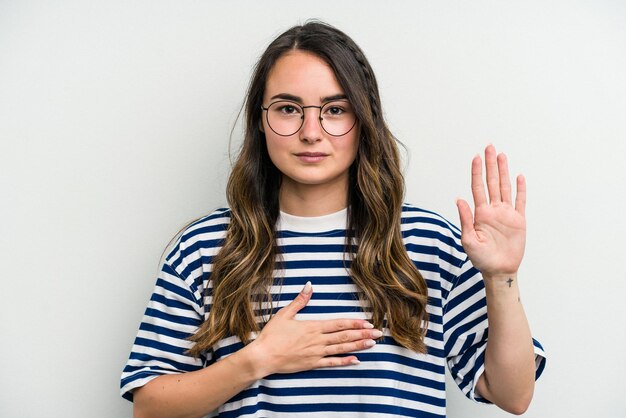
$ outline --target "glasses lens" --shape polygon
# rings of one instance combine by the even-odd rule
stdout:
[[[279,101],[271,104],[267,111],[267,121],[271,129],[279,135],[288,136],[296,133],[302,125],[303,121],[303,109],[298,104],[287,101]]]
[[[324,105],[321,110],[321,123],[324,130],[329,134],[335,136],[342,136],[349,132],[354,126],[356,122],[356,116],[349,102],[345,101],[334,101]]]

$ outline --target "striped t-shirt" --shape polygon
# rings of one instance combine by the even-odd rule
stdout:
[[[472,265],[461,246],[459,230],[437,214],[404,204],[401,222],[401,229],[406,250],[428,285],[428,327],[426,337],[427,355],[398,346],[385,328],[383,338],[372,348],[354,353],[361,362],[356,365],[317,369],[295,373],[270,375],[256,382],[207,416],[225,417],[288,417],[297,416],[333,418],[338,417],[446,417],[445,371],[446,363],[459,387],[469,398],[483,402],[474,391],[483,369],[488,327],[485,292],[481,275]],[[231,336],[220,341],[200,359],[184,354],[192,345],[186,338],[195,332],[208,315],[212,302],[204,298],[206,286],[211,287],[212,258],[218,253],[230,219],[229,209],[220,209],[194,223],[185,230],[165,259],[122,376],[121,391],[123,397],[132,401],[132,390],[163,374],[183,373],[203,368],[242,348],[241,340]],[[305,218],[281,213],[276,229],[280,260],[275,269],[275,285],[271,290],[275,308],[281,308],[294,299],[308,280],[313,284],[313,295],[307,306],[298,313],[297,319],[369,318],[368,310],[358,298],[359,290],[351,280],[348,261],[343,252],[345,248],[347,209],[323,217]],[[541,374],[545,363],[542,347],[534,339],[537,377]]]

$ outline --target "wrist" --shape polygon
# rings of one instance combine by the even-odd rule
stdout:
[[[233,354],[233,356],[237,355],[237,360],[245,371],[253,381],[259,380],[272,373],[269,369],[269,361],[265,361],[264,356],[264,351],[256,339],[240,350]]]
[[[483,279],[487,298],[488,306],[496,302],[501,303],[517,303],[521,302],[520,295],[520,290],[518,286],[518,278],[517,273],[509,274],[498,273],[500,274],[483,275]]]
[[[504,284],[508,286],[513,284],[517,282],[517,276],[518,276],[517,272],[509,273],[495,273],[481,272],[483,278],[485,282],[496,284]]]

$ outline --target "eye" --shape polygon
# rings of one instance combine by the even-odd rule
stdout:
[[[292,104],[281,104],[276,107],[277,111],[282,114],[287,115],[294,115],[299,114],[301,113],[300,108]]]
[[[338,116],[345,112],[346,111],[342,108],[338,106],[331,106],[327,109],[327,113],[328,113],[333,116]]]
[[[323,111],[323,116],[330,118],[343,118],[347,117],[352,114],[352,111],[349,102],[345,101],[340,101],[338,102],[334,102],[328,103],[324,106]]]

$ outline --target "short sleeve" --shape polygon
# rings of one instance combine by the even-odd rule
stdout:
[[[466,259],[459,269],[455,280],[444,304],[444,338],[445,350],[449,369],[453,378],[463,393],[469,398],[478,402],[489,403],[486,399],[479,397],[476,393],[476,385],[484,370],[484,357],[488,336],[488,324],[486,298],[483,280],[479,271]],[[536,379],[540,376],[545,366],[545,354],[540,343],[533,339],[535,353]]]
[[[196,332],[203,321],[201,305],[188,283],[165,261],[161,270],[141,323],[128,360],[123,370],[120,385],[121,395],[126,399],[132,401],[133,397],[132,390],[142,386],[158,376],[166,374],[174,374],[193,371],[203,368],[206,362],[207,358],[195,358],[185,352],[194,345],[187,338]]]

